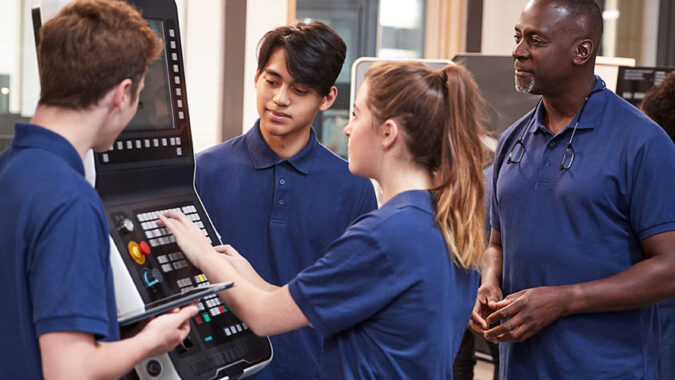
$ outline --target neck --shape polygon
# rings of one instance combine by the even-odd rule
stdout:
[[[575,80],[566,81],[564,88],[557,88],[550,93],[543,95],[543,103],[545,110],[544,124],[549,131],[556,134],[566,127],[573,119],[583,106],[585,99],[591,92],[595,83],[595,77],[591,72],[590,75],[580,76]]]
[[[307,144],[309,140],[311,132],[311,125],[308,126],[289,134],[281,135],[273,135],[268,132],[266,128],[261,127],[260,130],[263,138],[272,151],[280,157],[286,159],[295,155],[301,151]]]
[[[381,175],[376,179],[382,188],[382,202],[383,204],[400,193],[411,190],[428,190],[432,188],[433,182],[430,174],[424,169],[418,167],[411,163],[399,163],[401,162],[390,165],[384,165]]]
[[[57,107],[45,105],[39,105],[36,110],[35,114],[31,120],[31,123],[38,125],[55,133],[63,137],[75,148],[81,159],[83,160],[88,150],[92,149],[95,144],[100,122],[98,115],[94,112],[80,111],[75,111]]]

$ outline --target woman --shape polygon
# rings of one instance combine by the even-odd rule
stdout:
[[[474,304],[478,282],[476,268],[481,260],[484,246],[483,151],[480,140],[483,130],[477,118],[482,100],[476,85],[467,70],[456,64],[435,72],[422,64],[386,63],[370,68],[356,98],[354,118],[343,132],[349,137],[349,168],[352,173],[377,180],[383,191],[383,207],[357,219],[314,265],[307,268],[288,284],[278,287],[265,282],[231,246],[211,247],[200,231],[183,214],[169,213],[160,219],[174,234],[179,245],[192,263],[204,271],[212,282],[235,281],[236,287],[219,294],[233,312],[258,335],[272,335],[311,325],[324,336],[320,378],[451,378],[453,361]]]

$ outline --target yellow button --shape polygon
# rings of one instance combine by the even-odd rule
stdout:
[[[204,282],[205,280],[203,274],[200,274],[199,276],[200,282]]]
[[[141,265],[145,263],[145,255],[142,254],[138,244],[134,241],[130,241],[128,244],[128,249],[130,257],[137,263]]]

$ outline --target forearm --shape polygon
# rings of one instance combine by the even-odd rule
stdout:
[[[46,379],[80,378],[85,379],[108,379],[119,378],[130,371],[134,365],[146,357],[151,353],[153,346],[142,337],[136,337],[114,342],[96,342],[90,334],[78,333],[52,333],[40,338],[43,372]]]
[[[481,284],[492,284],[501,287],[502,270],[503,258],[503,254],[501,246],[498,246],[491,243],[486,250],[481,268]]]
[[[577,284],[562,286],[562,290],[569,294],[565,315],[581,313],[619,311],[643,307],[675,296],[675,282],[672,277],[675,272],[675,263],[673,259],[667,257],[656,256],[644,260],[610,277],[593,281]]]
[[[277,334],[308,325],[307,321],[290,296],[287,286],[281,287],[276,287],[261,280],[267,287],[261,287],[240,274],[232,265],[217,254],[200,255],[200,261],[197,265],[204,270],[211,282],[218,282],[233,281],[235,286],[220,293],[220,297],[235,314],[250,327],[255,334],[260,336]]]

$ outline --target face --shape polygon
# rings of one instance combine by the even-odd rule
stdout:
[[[134,99],[129,96],[127,96],[121,107],[120,112],[117,117],[109,123],[101,130],[99,142],[93,149],[98,152],[106,151],[112,145],[119,135],[128,124],[136,113],[140,99],[140,94],[146,84],[144,82],[145,76],[143,76],[136,91],[136,95]]]
[[[349,138],[348,145],[348,149],[349,171],[355,175],[378,179],[377,171],[382,152],[376,126],[373,124],[375,120],[367,104],[369,82],[365,81],[361,86],[359,90],[355,101],[353,118],[344,130],[344,134]]]
[[[565,81],[573,71],[574,35],[570,30],[569,11],[547,0],[533,0],[528,3],[515,26],[515,46],[512,53],[514,59],[515,77],[515,86],[518,91],[536,94],[543,94],[547,92],[556,91],[557,86]]]
[[[263,70],[256,73],[255,82],[257,102],[257,110],[260,117],[260,126],[263,136],[269,143],[269,138],[278,138],[290,140],[307,138],[313,120],[317,112],[328,108],[333,103],[327,104],[328,99],[318,94],[315,90],[294,81],[286,67],[286,55],[284,49],[278,48],[271,55],[269,61]]]

